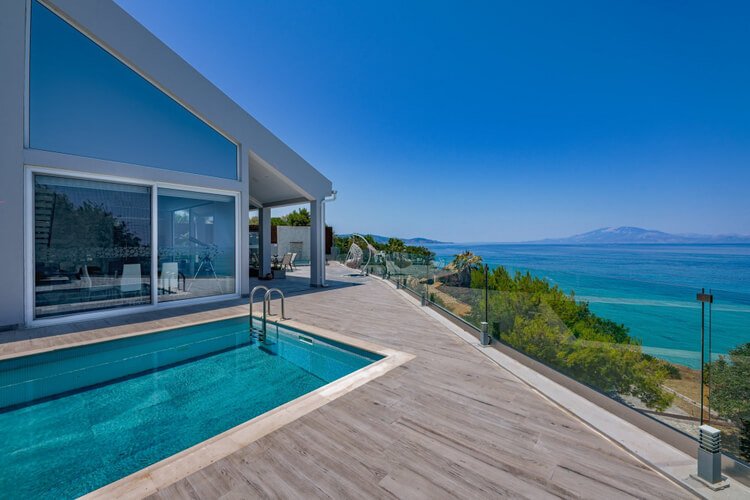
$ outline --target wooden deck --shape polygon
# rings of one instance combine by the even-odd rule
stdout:
[[[453,498],[482,498],[504,496],[516,498],[646,498],[687,498],[689,494],[552,404],[465,343],[386,284],[371,278],[344,278],[344,267],[329,266],[329,278],[336,286],[322,290],[309,289],[304,280],[277,281],[288,291],[287,313],[296,320],[414,354],[417,358],[320,408],[155,494],[153,498]],[[244,306],[237,303],[207,306],[190,312],[162,311],[95,323],[3,334],[0,355],[167,326],[236,313]]]

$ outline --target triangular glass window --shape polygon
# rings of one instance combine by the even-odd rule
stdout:
[[[30,58],[29,111],[29,143],[32,148],[230,179],[237,179],[237,149],[236,145],[89,38],[35,0],[32,4]]]

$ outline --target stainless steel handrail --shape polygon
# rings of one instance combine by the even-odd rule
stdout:
[[[281,320],[287,319],[285,313],[285,297],[283,292],[277,288],[271,288],[266,291],[263,302],[263,308],[262,331],[259,337],[259,341],[265,341],[267,332],[267,314],[270,314],[271,304],[271,297],[274,292],[278,293],[281,299]]]
[[[267,290],[264,296],[264,300],[268,305],[268,314],[271,315],[273,314],[271,310],[271,304],[272,292],[278,293],[282,301],[282,305],[281,318],[283,319],[287,319],[285,315],[284,305],[284,301],[285,297],[283,292],[277,288],[272,288]]]
[[[268,292],[268,287],[261,285],[257,285],[251,290],[249,297],[249,311],[250,331],[252,332],[253,307],[254,304],[253,301],[255,293],[259,290],[265,290],[265,292]],[[265,294],[263,299],[265,302]]]

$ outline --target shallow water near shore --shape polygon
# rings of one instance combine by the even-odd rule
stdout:
[[[509,271],[531,272],[568,292],[574,291],[577,299],[588,301],[593,312],[601,316],[626,325],[632,336],[642,339],[644,351],[672,362],[695,368],[700,366],[700,305],[695,298],[701,288],[711,289],[715,297],[712,316],[711,354],[714,358],[740,344],[750,341],[750,245],[540,245],[518,244],[441,244],[428,246],[436,253],[438,261],[447,263],[459,252],[470,249],[492,267],[504,265]]]

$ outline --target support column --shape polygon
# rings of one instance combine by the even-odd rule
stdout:
[[[310,285],[314,287],[320,287],[325,286],[325,205],[322,200],[318,200],[310,202],[310,208],[311,224],[310,229],[311,233],[310,244],[311,249],[310,256]]]
[[[261,278],[271,273],[272,244],[271,241],[271,208],[258,208],[259,226],[259,253],[260,263],[259,274]]]
[[[238,271],[239,279],[239,290],[241,295],[246,296],[249,294],[249,261],[249,209],[251,205],[249,193],[249,157],[246,146],[240,145],[240,179],[243,183],[241,194],[238,200],[239,205],[237,212],[239,219],[237,225],[240,233],[236,236],[239,240],[239,267]]]
[[[24,178],[24,127],[29,125],[24,120],[24,95],[26,72],[25,64],[26,22],[26,1],[0,1],[0,66],[2,73],[0,80],[0,177],[0,226],[2,233],[0,240],[0,255],[5,263],[0,284],[0,330],[14,327],[32,319],[34,290],[34,264],[32,260],[34,245],[34,228],[32,222],[28,232],[24,230],[24,212],[28,210],[27,216],[31,217],[33,212],[33,184],[30,176],[26,185]],[[25,306],[28,317],[24,318]]]

